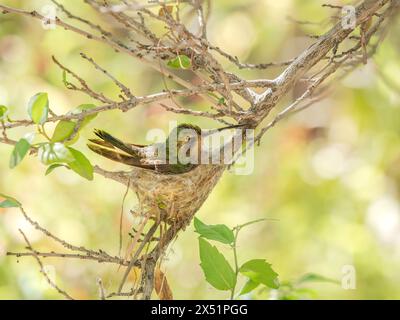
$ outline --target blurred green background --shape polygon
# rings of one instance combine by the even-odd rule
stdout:
[[[275,219],[249,227],[241,233],[239,244],[239,261],[264,257],[279,274],[280,280],[293,280],[308,272],[315,272],[341,281],[343,266],[354,265],[356,272],[356,290],[347,290],[335,284],[312,284],[318,298],[349,299],[379,299],[400,298],[400,204],[399,199],[400,177],[400,82],[399,43],[400,26],[396,23],[375,58],[336,85],[334,94],[305,111],[280,124],[266,135],[260,147],[255,149],[255,171],[249,176],[240,176],[226,173],[197,216],[207,224],[224,223],[232,226],[259,218]],[[94,102],[84,95],[63,88],[61,72],[51,61],[52,54],[88,81],[95,89],[113,97],[118,93],[117,88],[79,56],[79,51],[88,54],[139,95],[155,92],[163,88],[162,77],[132,58],[62,29],[44,30],[39,21],[10,14],[0,17],[0,103],[11,108],[10,116],[15,119],[27,118],[26,108],[29,98],[38,92],[48,92],[53,110],[58,114],[65,113],[83,103]],[[54,233],[72,243],[117,254],[119,218],[125,186],[97,176],[92,183],[62,168],[48,176],[44,175],[46,168],[34,157],[29,157],[13,171],[7,167],[12,146],[0,144],[0,191],[19,199],[32,217]],[[244,61],[255,63],[284,60],[293,57],[307,47],[311,40],[304,35],[321,33],[328,29],[332,10],[320,7],[324,1],[286,0],[214,0],[208,31],[211,41]],[[17,259],[5,256],[6,251],[24,250],[24,243],[18,231],[19,226],[24,229],[37,249],[63,251],[30,227],[16,209],[0,209],[0,299],[56,299],[61,298],[43,279],[34,260],[30,258]],[[92,162],[108,169],[120,169],[124,167],[98,157],[86,148],[85,141],[92,136],[92,128],[103,128],[129,141],[143,143],[148,130],[154,128],[168,129],[168,120],[188,121],[210,128],[219,125],[206,120],[169,114],[156,105],[139,106],[126,114],[116,111],[100,114],[84,131],[76,147],[87,155]],[[176,299],[203,299],[228,298],[228,293],[218,292],[207,284],[199,266],[197,237],[191,225],[173,244],[164,267]],[[45,264],[53,267],[59,285],[79,299],[98,298],[96,278],[101,276],[107,289],[115,288],[122,274],[116,267],[77,260],[45,259]],[[90,8],[79,0],[61,1],[73,12],[106,25]],[[276,76],[280,69],[239,71],[221,59],[223,65],[249,79]],[[1,4],[39,10],[51,2],[47,1],[0,0]],[[130,224],[129,210],[137,204],[134,194],[130,193],[125,204],[125,226]],[[34,128],[9,130],[9,137],[17,139]],[[288,17],[323,23],[316,25],[295,25]],[[198,100],[186,100],[190,104],[202,105]],[[268,298],[267,294],[261,293],[254,298]],[[352,2],[332,1],[337,4]]]

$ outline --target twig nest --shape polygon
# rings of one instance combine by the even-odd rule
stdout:
[[[190,222],[194,215],[200,208],[205,201],[216,184],[227,166],[221,165],[211,165],[200,165],[189,172],[182,174],[164,174],[149,170],[138,168],[134,168],[129,172],[109,172],[95,165],[95,172],[107,178],[109,178],[129,186],[138,196],[141,207],[154,218],[160,217],[160,211],[167,213],[162,218],[163,222],[170,224],[183,226]]]
[[[161,174],[150,170],[134,169],[129,177],[131,181],[130,186],[138,195],[140,203],[154,215],[157,215],[161,210],[167,214],[162,219],[169,224],[177,224],[181,225],[190,222],[194,215],[203,204],[223,173],[225,166],[217,165],[200,165],[191,171],[183,174],[169,175]]]

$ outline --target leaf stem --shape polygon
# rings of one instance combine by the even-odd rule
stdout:
[[[233,242],[232,246],[234,258],[234,262],[236,279],[235,284],[232,289],[231,292],[230,300],[232,300],[234,299],[236,286],[238,273],[239,273],[238,261],[237,254],[237,240],[240,229],[240,227],[239,226],[234,228],[235,232],[234,242]]]
[[[49,141],[51,141],[51,139],[47,134],[45,130],[45,129],[44,125],[40,125],[42,126],[38,126],[38,130],[40,134],[41,134]]]

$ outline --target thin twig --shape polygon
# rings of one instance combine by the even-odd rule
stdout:
[[[40,271],[45,278],[49,285],[55,289],[59,294],[63,295],[66,299],[70,300],[74,300],[67,292],[59,288],[53,280],[52,280],[44,269],[44,267],[40,259],[36,253],[27,237],[21,229],[19,229],[19,231],[22,235],[27,245],[27,249],[29,249],[33,254],[33,256],[37,262],[40,268]]]

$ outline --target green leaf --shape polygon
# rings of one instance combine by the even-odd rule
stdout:
[[[35,135],[26,135],[25,137],[20,139],[16,144],[12,152],[9,164],[9,167],[12,169],[16,167],[24,158],[27,154],[31,147],[31,144],[33,140],[34,136]]]
[[[185,55],[178,55],[177,57],[169,61],[168,61],[167,65],[172,68],[177,69],[190,69],[191,67],[191,62],[190,58]]]
[[[260,283],[252,281],[250,278],[243,287],[239,295],[243,295],[248,293],[252,291],[257,288],[260,284]]]
[[[278,274],[271,268],[271,264],[267,263],[264,259],[255,259],[249,261],[245,263],[240,267],[239,272],[255,282],[263,284],[271,288],[277,289],[279,286],[278,278]]]
[[[304,275],[297,281],[297,284],[300,284],[312,282],[326,282],[331,283],[340,284],[340,281],[333,279],[320,275],[313,273],[308,273]]]
[[[70,168],[71,169],[78,174],[83,177],[89,180],[93,180],[93,174],[94,170],[92,165],[89,160],[88,160],[84,154],[77,150],[72,148],[68,148],[72,154],[75,160],[71,162],[68,164]]]
[[[78,140],[79,140],[80,136],[78,132],[73,138],[69,140],[64,142],[65,145],[68,146],[75,144]]]
[[[67,139],[71,136],[74,131],[76,124],[76,123],[72,121],[62,120],[63,121],[59,121],[54,131],[53,135],[51,139],[51,142],[61,142]]]
[[[214,287],[219,290],[231,290],[236,284],[236,276],[232,268],[227,261],[224,256],[220,253],[216,247],[210,244],[205,240],[199,237],[199,244],[201,267],[205,275],[207,282],[211,284]]]
[[[17,200],[16,199],[9,196],[5,195],[1,193],[0,192],[0,197],[6,199],[1,202],[0,203],[0,208],[8,208],[17,207],[21,207],[21,203]]]
[[[70,112],[72,114],[79,114],[86,111],[96,108],[96,105],[90,104],[82,104]],[[95,118],[96,118],[98,114],[96,113],[88,115],[81,121],[80,129],[84,128],[90,122]]]
[[[50,165],[47,169],[45,173],[46,177],[48,175],[57,168],[60,167],[66,167],[67,169],[71,169],[68,166],[63,164],[59,164],[55,163],[55,164]]]
[[[6,116],[8,112],[8,108],[6,106],[2,105],[0,105],[0,120],[3,120]]]
[[[69,141],[65,141],[72,135],[77,124],[77,121],[60,121],[57,126],[53,134],[51,141],[54,142],[60,142],[64,141],[65,145],[71,145],[79,140],[79,131],[81,130],[91,121],[97,116],[97,112],[84,117],[80,123],[79,129],[74,138]],[[68,113],[71,114],[79,114],[94,108],[96,108],[96,106],[92,104],[83,104]]]
[[[63,144],[58,142],[56,143],[46,143],[41,145],[39,149],[39,157],[42,163],[48,165],[55,163],[69,163],[74,161],[75,159],[71,151]]]
[[[302,299],[304,300],[305,298],[312,299],[317,299],[318,297],[318,293],[316,290],[308,288],[298,288],[293,291],[293,292],[298,298],[296,299]]]
[[[28,106],[28,112],[33,122],[37,124],[42,124],[46,122],[47,120],[49,108],[49,104],[48,95],[47,93],[38,93],[30,99]]]
[[[195,231],[200,234],[200,236],[207,239],[212,240],[218,241],[225,244],[232,244],[234,241],[234,235],[231,229],[230,229],[225,225],[220,224],[218,225],[207,225],[205,224],[197,218],[195,216],[194,221],[194,223]]]
[[[96,108],[96,105],[92,104],[81,104],[72,112],[77,113],[79,113],[91,110],[92,109]],[[94,119],[97,115],[97,113],[95,113],[87,116],[84,118],[89,118],[90,120]]]

